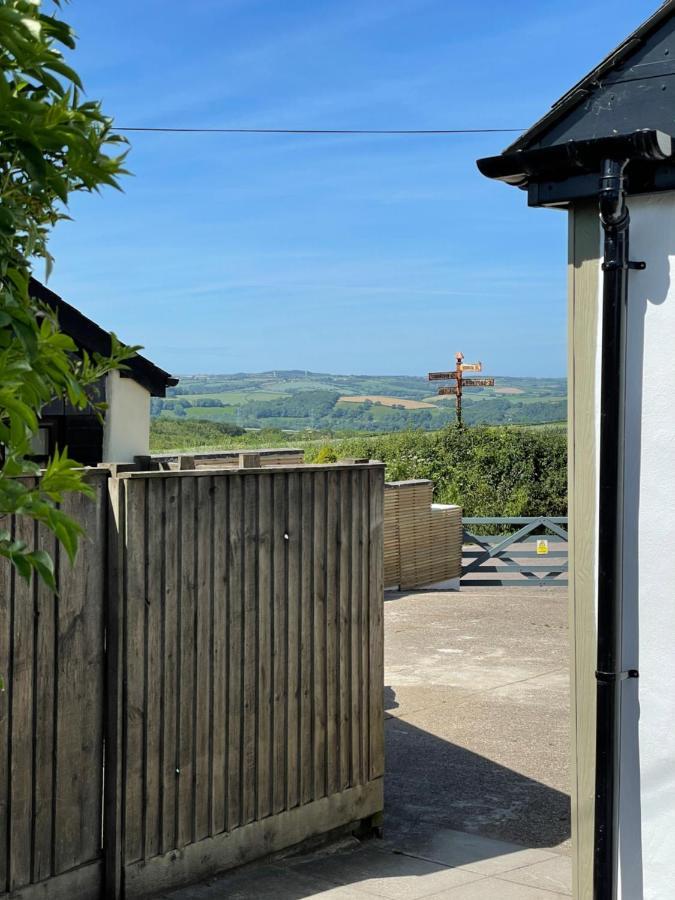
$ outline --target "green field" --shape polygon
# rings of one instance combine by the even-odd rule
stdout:
[[[246,391],[238,390],[240,391],[226,391],[198,394],[190,394],[189,399],[194,403],[200,400],[207,399],[218,399],[230,405],[237,406],[241,405],[250,401],[255,402],[275,400],[289,396],[289,394],[280,392],[260,390]]]
[[[309,429],[331,432],[391,432],[418,429],[433,431],[453,422],[455,415],[453,399],[434,394],[427,379],[420,376],[385,376],[339,375],[291,371],[247,374],[200,376],[183,376],[178,386],[169,390],[166,399],[153,399],[152,411],[155,418],[201,419],[238,425],[249,429],[272,428],[303,432]],[[464,415],[466,424],[542,424],[563,420],[566,415],[566,379],[496,377],[496,388],[465,390]],[[348,396],[392,398],[403,401],[422,401],[432,404],[430,408],[415,409],[401,408],[389,401],[341,402],[340,398]]]

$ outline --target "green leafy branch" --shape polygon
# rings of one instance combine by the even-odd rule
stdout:
[[[124,368],[124,362],[140,348],[123,346],[112,334],[109,355],[87,354],[60,330],[56,315],[29,294],[32,261],[44,260],[48,275],[53,261],[47,246],[51,229],[61,220],[68,219],[67,204],[73,192],[95,192],[105,185],[119,189],[118,177],[124,173],[125,140],[112,132],[112,123],[96,101],[83,100],[81,78],[65,61],[61,48],[75,48],[73,30],[55,14],[62,4],[53,1],[49,15],[43,11],[42,0],[0,0],[0,556],[8,559],[21,577],[30,578],[34,571],[55,590],[53,564],[46,552],[34,550],[12,536],[8,524],[12,516],[27,517],[50,529],[73,560],[82,528],[59,507],[67,493],[90,494],[84,472],[63,448],[57,451],[42,473],[29,457],[43,407],[54,399],[65,399],[77,409],[91,408],[103,416],[106,406],[95,398],[95,388],[109,371]]]

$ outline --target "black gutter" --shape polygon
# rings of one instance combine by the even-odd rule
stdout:
[[[639,675],[636,670],[622,671],[622,625],[623,599],[622,586],[623,464],[624,440],[626,311],[629,268],[644,269],[644,264],[629,261],[629,213],[626,203],[626,168],[631,161],[655,162],[672,156],[673,138],[657,131],[640,131],[630,134],[577,142],[539,150],[521,151],[479,161],[478,166],[482,173],[522,187],[546,179],[561,180],[583,172],[597,174],[600,218],[604,232],[600,446],[597,619],[595,823],[594,844],[594,900],[617,900],[620,763],[620,717],[622,681]]]
[[[500,180],[512,185],[525,188],[534,183],[549,181],[563,182],[571,177],[581,175],[596,175],[598,179],[598,194],[601,188],[600,179],[603,162],[607,159],[654,163],[669,158],[672,151],[670,136],[655,130],[646,129],[635,131],[629,134],[562,143],[539,149],[508,151],[497,156],[480,159],[476,162],[481,173],[490,178]]]

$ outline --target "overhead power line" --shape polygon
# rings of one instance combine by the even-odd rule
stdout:
[[[523,132],[523,128],[471,128],[449,129],[316,129],[264,128],[226,128],[190,127],[114,127],[118,132],[172,133],[211,134],[278,134],[301,135],[441,135],[503,133]]]

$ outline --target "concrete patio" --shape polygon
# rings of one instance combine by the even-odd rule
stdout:
[[[350,838],[316,852],[250,866],[223,878],[163,896],[179,900],[250,900],[267,897],[288,900],[312,897],[364,900],[369,897],[468,900],[548,900],[571,895],[571,874],[568,782],[569,726],[567,619],[567,592],[562,588],[465,589],[459,593],[436,592],[388,593],[385,600],[386,668],[385,688],[387,764],[385,838],[362,843]]]

